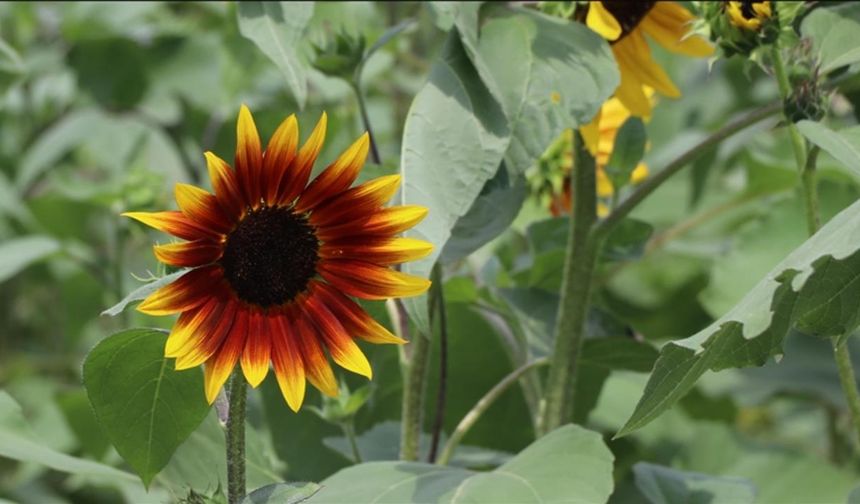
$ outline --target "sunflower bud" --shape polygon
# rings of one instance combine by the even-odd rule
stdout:
[[[774,5],[769,1],[723,1],[721,2],[703,2],[702,7],[704,16],[710,28],[711,40],[718,44],[727,58],[735,54],[747,56],[760,46],[772,44],[778,38],[780,30],[780,19]]]
[[[329,76],[338,77],[348,80],[352,79],[364,56],[365,46],[365,40],[362,35],[354,36],[347,33],[341,32],[336,35],[333,43],[329,43],[324,47],[313,45],[316,56],[312,66]]]
[[[792,91],[784,101],[784,107],[786,118],[795,123],[803,120],[820,121],[826,113],[828,105],[828,99],[821,86],[817,69],[811,71],[806,67],[796,66],[788,73]]]

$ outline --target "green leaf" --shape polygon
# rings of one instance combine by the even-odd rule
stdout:
[[[693,503],[710,504],[731,504],[754,503],[756,494],[756,489],[753,483],[743,478],[721,477],[679,470],[643,462],[638,462],[633,468],[636,485],[641,492],[653,504],[689,504]]]
[[[210,409],[204,397],[202,371],[198,368],[178,372],[173,369],[173,362],[164,357],[164,346],[168,336],[163,332],[150,329],[131,329],[113,335],[100,342],[87,356],[83,370],[84,384],[97,418],[120,455],[133,467],[147,487],[155,475],[167,464],[176,449],[200,424]]]
[[[606,502],[613,489],[612,471],[613,455],[607,448],[599,434],[573,425],[567,425],[540,439],[494,471],[478,472],[420,463],[378,462],[362,464],[345,469],[322,482],[323,488],[308,502],[343,503],[368,502],[586,502]]]
[[[734,367],[762,366],[769,357],[781,354],[783,338],[792,328],[807,334],[825,337],[840,336],[854,329],[860,322],[860,313],[855,308],[860,298],[860,255],[856,238],[860,232],[860,201],[840,213],[811,238],[781,262],[730,311],[705,329],[686,339],[673,342],[664,346],[643,395],[630,418],[616,436],[623,436],[649,423],[683,396],[706,370],[717,370]]]
[[[860,125],[838,131],[834,131],[819,123],[805,120],[797,123],[799,131],[810,141],[828,153],[841,163],[852,170],[855,174],[860,174]]]
[[[297,504],[305,501],[318,492],[321,487],[314,483],[309,482],[293,484],[279,483],[265,486],[257,489],[250,493],[242,500],[242,504]]]
[[[300,108],[304,107],[307,95],[307,80],[305,64],[300,60],[296,47],[299,43],[304,30],[313,15],[314,6],[313,2],[239,2],[237,12],[240,34],[255,43],[262,52],[275,63],[284,75],[288,87]]]
[[[117,304],[103,311],[100,315],[115,316],[123,312],[130,303],[144,299],[152,293],[164,286],[171,283],[189,271],[191,271],[186,269],[166,275],[154,281],[139,287],[130,293]]]
[[[118,479],[126,481],[134,481],[134,475],[97,462],[70,456],[43,445],[30,429],[18,403],[4,391],[0,391],[0,457],[43,465],[59,471],[74,474],[97,476],[109,479]]]
[[[0,244],[0,282],[7,280],[20,272],[28,266],[51,255],[60,249],[60,244],[53,237],[34,235],[18,238],[9,239]]]
[[[857,36],[860,25],[860,8],[856,5],[850,3],[832,8],[817,8],[804,18],[801,29],[803,35],[812,39],[819,60],[821,73],[827,73],[842,66],[849,65],[860,61],[860,41]]]
[[[611,155],[607,164],[605,170],[616,191],[629,184],[631,175],[638,164],[643,158],[647,141],[647,135],[643,121],[637,117],[629,117],[619,129],[615,139]]]

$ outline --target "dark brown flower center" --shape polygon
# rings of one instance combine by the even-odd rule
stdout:
[[[654,6],[656,2],[652,1],[629,1],[613,0],[607,1],[605,0],[600,3],[610,12],[620,25],[622,29],[622,33],[614,42],[620,40],[635,29],[642,20]]]
[[[220,263],[224,269],[225,276],[238,297],[246,302],[265,307],[281,304],[292,299],[306,288],[309,281],[315,276],[318,257],[319,242],[312,227],[305,216],[283,207],[264,207],[250,212],[228,236]]]

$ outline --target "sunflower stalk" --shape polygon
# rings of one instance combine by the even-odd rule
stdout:
[[[412,346],[412,351],[408,361],[405,365],[404,387],[402,399],[400,459],[406,461],[417,461],[419,456],[419,446],[422,427],[422,417],[424,397],[426,388],[430,342],[429,338],[420,333],[416,333],[410,342]]]
[[[238,504],[244,498],[246,491],[245,444],[245,425],[247,384],[240,366],[236,366],[230,382],[228,418],[226,428],[226,453],[228,484],[228,504]]]
[[[574,391],[580,353],[586,330],[586,322],[596,259],[603,241],[601,237],[592,232],[597,219],[596,207],[597,201],[595,161],[585,147],[582,137],[577,130],[574,135],[573,148],[574,165],[571,180],[571,192],[574,196],[562,281],[559,309],[554,331],[555,339],[545,397],[538,428],[538,435],[547,434],[570,420],[574,399]]]
[[[380,165],[382,161],[380,156],[372,129],[366,104],[359,82],[359,78],[357,74],[356,76],[350,83],[356,97],[364,126],[370,138],[370,150],[372,158],[375,164]]]
[[[444,417],[447,398],[448,348],[447,314],[444,295],[444,289],[441,264],[437,262],[434,266],[431,274],[433,283],[431,289],[432,303],[431,314],[438,314],[439,328],[439,341],[440,345],[439,370],[435,415],[432,428],[432,435],[430,449],[427,459],[428,463],[435,463],[444,421]]]

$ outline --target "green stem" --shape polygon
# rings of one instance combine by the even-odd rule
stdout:
[[[411,342],[412,349],[406,369],[402,405],[400,460],[417,461],[419,454],[419,445],[422,428],[422,415],[428,368],[430,342],[429,338],[417,331]]]
[[[773,64],[774,73],[783,103],[791,96],[791,85],[785,67],[779,46],[774,42],[771,53]],[[799,172],[802,172],[806,163],[806,149],[804,140],[793,121],[786,116],[785,119],[797,165]]]
[[[355,81],[350,84],[357,98],[361,116],[366,130],[370,138],[370,149],[372,158],[375,164],[381,164],[381,158],[376,145],[375,138],[373,134],[365,101],[358,82],[358,77],[356,77]]]
[[[653,174],[640,184],[636,188],[609,216],[598,224],[595,229],[596,234],[604,237],[638,205],[672,176],[708,150],[718,145],[721,141],[746,128],[776,114],[782,110],[782,103],[776,102],[757,109],[726,124],[721,128],[690,148],[668,164],[665,168]]]
[[[228,483],[228,504],[238,504],[244,498],[246,491],[245,446],[245,422],[247,385],[241,367],[237,365],[230,382],[228,415],[226,433],[226,448]]]
[[[516,369],[506,376],[483,396],[467,413],[459,423],[443,448],[437,463],[441,465],[447,465],[460,442],[465,435],[491,405],[512,385],[527,373],[536,367],[545,365],[549,363],[549,358],[543,357],[532,361]]]
[[[590,233],[596,221],[596,176],[594,159],[585,148],[580,134],[575,131],[573,144],[574,166],[571,181],[571,192],[574,196],[573,207],[569,221],[569,232],[562,281],[559,309],[554,331],[555,341],[541,416],[538,426],[538,434],[543,435],[569,421],[573,402],[578,359],[584,337],[593,275],[598,251],[603,241]]]
[[[851,415],[852,424],[859,440],[860,438],[860,393],[858,392],[856,379],[854,373],[846,338],[838,338],[834,344],[834,354],[844,395],[848,404]]]
[[[358,447],[354,427],[352,420],[342,422],[341,426],[345,436],[349,441],[354,461],[357,464],[363,461]]]
[[[443,425],[446,406],[448,381],[448,341],[447,312],[445,304],[443,279],[441,263],[437,262],[434,266],[431,274],[432,282],[432,296],[431,320],[439,320],[439,373],[438,377],[435,413],[432,429],[431,442],[427,460],[430,464],[435,462]]]
[[[817,157],[820,150],[817,146],[813,146],[808,152],[806,162],[801,176],[804,195],[808,230],[811,236],[820,228],[820,216],[816,178],[816,167]]]

